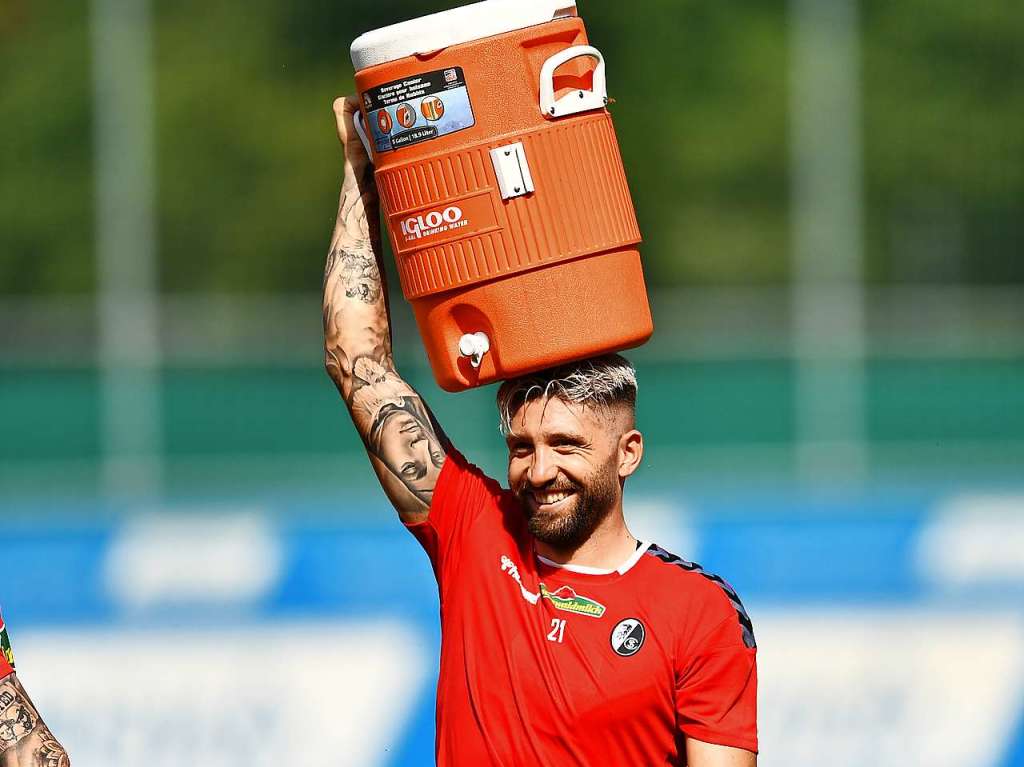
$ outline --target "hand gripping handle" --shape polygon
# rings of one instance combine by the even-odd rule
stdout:
[[[591,46],[580,45],[568,48],[550,57],[542,67],[540,77],[540,109],[546,117],[555,118],[601,108],[608,104],[605,60],[599,50]],[[593,58],[598,62],[593,74],[593,89],[589,91],[579,90],[568,93],[556,101],[555,97],[554,80],[555,71],[564,64],[572,60],[584,56]]]

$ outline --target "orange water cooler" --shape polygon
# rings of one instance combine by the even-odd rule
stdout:
[[[573,0],[488,0],[366,33],[353,42],[352,55],[362,110],[357,126],[372,155],[382,205],[405,296],[411,302],[435,377],[444,390],[457,391],[561,363],[641,345],[653,330],[638,247],[641,239],[609,111],[603,55],[589,44]]]

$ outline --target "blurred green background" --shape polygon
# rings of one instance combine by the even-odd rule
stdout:
[[[881,483],[966,483],[1020,480],[1024,459],[1024,14],[1014,0],[862,2],[844,16],[813,2],[653,0],[629,4],[585,0],[579,4],[592,40],[606,54],[616,128],[645,239],[644,256],[657,326],[654,341],[631,355],[641,371],[641,422],[651,446],[642,486],[774,484],[844,488]],[[341,168],[330,104],[353,86],[348,44],[363,31],[451,5],[429,1],[153,2],[146,15],[111,1],[0,0],[0,488],[9,497],[133,497],[361,492],[373,486],[360,446],[322,366],[319,296],[322,263],[336,208]],[[406,304],[393,297],[400,369],[421,389],[458,445],[494,473],[504,472],[491,390],[448,396],[434,387]]]

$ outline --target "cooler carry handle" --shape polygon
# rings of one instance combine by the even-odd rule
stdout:
[[[599,50],[591,46],[580,45],[568,48],[550,57],[542,67],[540,77],[540,109],[545,116],[556,118],[602,108],[608,103],[604,57]],[[554,82],[555,71],[564,64],[581,56],[589,56],[598,62],[593,74],[593,89],[589,91],[581,90],[571,92],[556,101],[555,97]]]
[[[361,111],[357,110],[354,115],[354,124],[356,132],[360,139],[364,147],[369,158],[370,163],[374,164],[373,154],[368,137],[366,132],[363,115]]]

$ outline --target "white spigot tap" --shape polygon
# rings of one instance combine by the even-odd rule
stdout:
[[[473,368],[479,368],[481,364],[483,356],[490,350],[490,344],[488,336],[483,331],[470,334],[466,334],[461,337],[459,344],[459,351],[461,356],[469,357]]]

